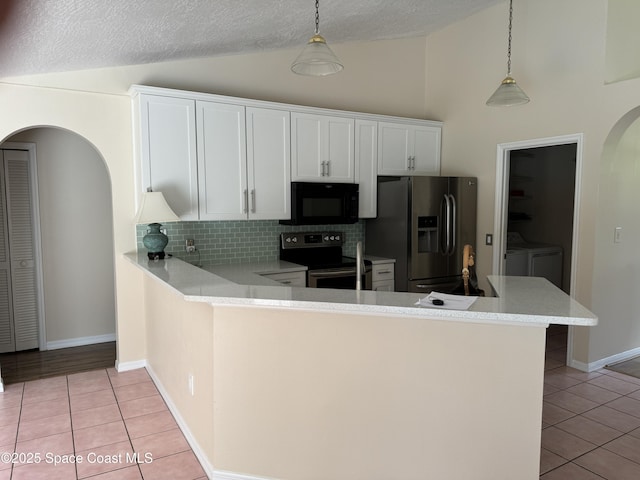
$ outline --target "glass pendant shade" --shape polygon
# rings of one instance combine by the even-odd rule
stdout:
[[[509,74],[503,81],[486,103],[489,106],[514,106],[528,103],[530,99],[518,85],[514,79]]]
[[[323,37],[316,33],[308,42],[303,50],[291,65],[291,69],[294,73],[302,75],[319,76],[324,76],[336,73],[342,70],[343,66],[328,45]]]

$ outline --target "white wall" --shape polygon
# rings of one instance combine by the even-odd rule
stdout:
[[[115,335],[115,310],[113,248],[113,227],[111,201],[111,187],[106,166],[93,147],[78,135],[60,129],[38,128],[24,131],[8,140],[35,143],[38,173],[44,284],[44,300],[47,342],[57,346],[107,335]]]
[[[600,218],[597,205],[612,201],[606,191],[598,193],[601,176],[602,153],[605,140],[617,121],[640,103],[640,81],[632,80],[605,86],[605,45],[607,21],[607,1],[555,0],[519,0],[514,6],[513,45],[513,75],[532,101],[528,105],[510,108],[489,108],[484,104],[505,74],[508,10],[506,1],[428,37],[427,113],[444,121],[442,174],[450,175],[464,172],[479,176],[478,230],[480,239],[484,239],[484,233],[493,232],[496,159],[496,146],[501,143],[579,133],[584,133],[584,146],[581,203],[579,218],[578,262],[576,292],[577,300],[593,309],[608,328],[575,329],[574,357],[582,366],[626,350],[631,345],[640,345],[640,334],[634,333],[623,342],[606,332],[610,329],[630,332],[628,322],[640,313],[628,305],[599,305],[599,298],[592,297],[593,279],[600,275],[599,267],[605,263],[594,265],[594,259],[599,252],[594,241]],[[493,249],[478,242],[477,266],[481,278],[491,271]],[[632,243],[640,240],[631,236],[627,240]]]

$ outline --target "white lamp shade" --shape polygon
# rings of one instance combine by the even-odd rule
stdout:
[[[139,224],[162,223],[180,221],[179,217],[174,213],[167,203],[162,192],[145,192],[142,196],[140,207],[135,219],[135,223]]]

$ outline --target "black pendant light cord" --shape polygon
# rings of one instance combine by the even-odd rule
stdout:
[[[508,61],[507,65],[508,67],[507,71],[509,76],[511,75],[511,53],[512,33],[512,29],[513,7],[513,0],[510,0],[509,16],[508,37]]]

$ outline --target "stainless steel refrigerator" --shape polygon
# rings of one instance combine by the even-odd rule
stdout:
[[[462,282],[463,247],[467,243],[476,246],[476,221],[477,179],[472,177],[441,177],[416,176],[412,177],[378,177],[378,216],[374,219],[367,219],[365,227],[365,254],[395,259],[395,291],[403,291],[428,293],[432,291],[449,292]]]

